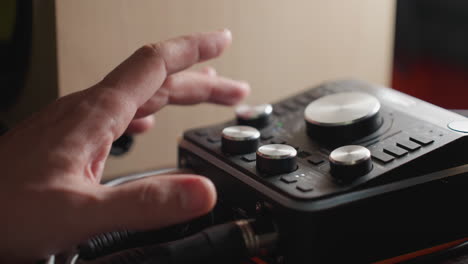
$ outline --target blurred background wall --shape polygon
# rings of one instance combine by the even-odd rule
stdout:
[[[389,85],[391,74],[395,4],[393,0],[378,1],[368,0],[298,0],[294,1],[240,0],[233,1],[225,0],[143,0],[139,1],[123,0],[59,0],[33,0],[35,10],[43,12],[36,15],[35,32],[46,31],[43,35],[34,34],[32,59],[47,55],[48,59],[42,58],[42,67],[32,67],[29,76],[45,76],[42,82],[30,83],[34,90],[48,95],[48,100],[88,87],[99,81],[111,70],[141,45],[192,32],[228,28],[233,32],[234,42],[221,58],[206,63],[214,66],[220,74],[250,82],[253,92],[246,102],[251,103],[271,102],[318,84],[324,80],[340,78],[357,78],[380,84]],[[129,153],[120,157],[111,157],[105,171],[105,178],[162,167],[175,166],[177,139],[185,129],[233,118],[233,108],[210,105],[202,105],[192,107],[169,106],[156,115],[156,127],[145,135],[136,137],[136,142]],[[43,47],[45,42],[50,44],[40,52],[36,46]],[[17,119],[24,118],[24,114],[17,115]],[[50,26],[51,13],[54,20]]]

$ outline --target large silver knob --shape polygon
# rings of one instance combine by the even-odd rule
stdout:
[[[254,106],[248,105],[242,105],[238,106],[235,110],[238,124],[243,125],[252,126],[258,128],[262,128],[266,126],[270,123],[271,116],[273,109],[272,105],[268,104],[262,104]]]
[[[349,182],[355,180],[355,179],[364,175],[371,171],[373,166],[372,165],[371,154],[369,150],[365,147],[357,145],[346,145],[338,148],[332,151],[329,156],[330,166],[330,171],[331,175],[340,181],[345,182]]]
[[[283,144],[270,144],[268,145],[264,145],[259,148],[256,153],[256,165],[258,170],[268,175],[272,175],[292,172],[297,169],[296,158],[297,153],[296,149],[291,146]]]
[[[381,106],[377,98],[369,94],[361,92],[343,92],[334,94],[327,95],[312,102],[306,107],[304,114],[308,135],[313,138],[324,143],[330,143],[334,145],[341,145],[346,144],[370,134],[378,129],[382,123],[382,120],[379,113]]]
[[[256,128],[248,126],[231,126],[223,129],[222,134],[222,151],[233,154],[241,154],[252,153],[256,151],[259,143],[260,133]]]

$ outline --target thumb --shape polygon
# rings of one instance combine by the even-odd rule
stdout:
[[[159,228],[186,221],[209,212],[214,207],[216,200],[216,191],[214,186],[211,181],[204,177],[192,175],[167,175],[165,176],[156,176],[135,181],[114,187],[109,187],[103,186],[104,190],[104,197],[97,213],[99,217],[99,228],[98,232],[120,230],[125,228],[136,230]]]

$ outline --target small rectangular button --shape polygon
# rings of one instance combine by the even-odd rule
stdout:
[[[410,135],[410,140],[419,144],[423,146],[429,145],[430,144],[434,142],[434,140],[423,136],[419,136],[413,135],[411,137]]]
[[[295,98],[294,101],[299,104],[301,105],[305,105],[309,104],[311,100],[310,99],[306,97],[301,95],[301,96]]]
[[[401,139],[403,140],[398,140],[396,143],[397,146],[405,149],[409,151],[413,151],[418,150],[421,146],[412,141],[405,139]]]
[[[320,165],[319,170],[325,173],[329,173],[330,171],[330,164],[327,162],[322,165]]]
[[[313,154],[306,160],[310,163],[314,165],[318,165],[324,162],[324,159],[320,156],[316,154]]]
[[[297,156],[300,158],[305,158],[311,156],[312,154],[306,151],[302,151],[298,152]]]
[[[401,157],[407,154],[409,152],[406,150],[393,145],[388,145],[384,147],[383,150],[386,153],[397,157]]]
[[[306,96],[312,99],[318,98],[324,95],[323,90],[324,89],[313,89],[312,91],[308,92]]]
[[[221,138],[217,136],[210,136],[207,138],[208,142],[213,143],[217,143],[221,141]]]
[[[280,180],[284,182],[289,184],[292,183],[297,182],[297,177],[294,176],[296,175],[285,175],[280,178]]]
[[[201,136],[206,136],[207,134],[207,132],[205,131],[197,131],[194,133],[198,136],[203,137]]]
[[[243,156],[242,157],[241,159],[247,162],[252,162],[256,160],[256,153],[250,153],[252,154],[248,154]]]
[[[278,116],[280,116],[286,113],[286,109],[285,109],[278,105],[277,105],[273,107],[273,113]]]
[[[268,140],[273,138],[273,133],[268,131],[264,131],[266,132],[262,132],[261,135],[261,139],[264,140]]]
[[[274,139],[276,140],[271,140],[270,143],[273,144],[286,144],[286,141],[279,139]]]
[[[385,164],[390,162],[394,160],[394,157],[383,152],[379,151],[375,150],[377,151],[372,151],[371,154],[374,159],[376,159],[381,162]]]
[[[297,189],[302,192],[309,192],[313,190],[313,187],[311,183],[304,181],[297,183],[296,189]]]
[[[283,103],[282,106],[287,109],[291,111],[294,111],[298,109],[297,105],[293,102],[285,102],[287,103]]]

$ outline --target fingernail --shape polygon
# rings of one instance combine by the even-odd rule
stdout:
[[[231,39],[232,39],[232,33],[229,29],[225,28],[226,29],[219,30],[225,34],[226,38]]]
[[[212,67],[209,66],[205,67],[202,71],[209,76],[213,76],[212,77],[217,75],[217,73],[215,69]]]
[[[248,92],[246,93],[250,92],[251,88],[250,90],[250,84],[248,82],[244,81],[239,81],[241,89],[242,89],[246,92]]]
[[[199,178],[187,180],[184,184],[183,191],[181,194],[182,209],[192,212],[203,212],[210,209],[213,205],[213,195],[214,187],[212,183],[207,179]]]

